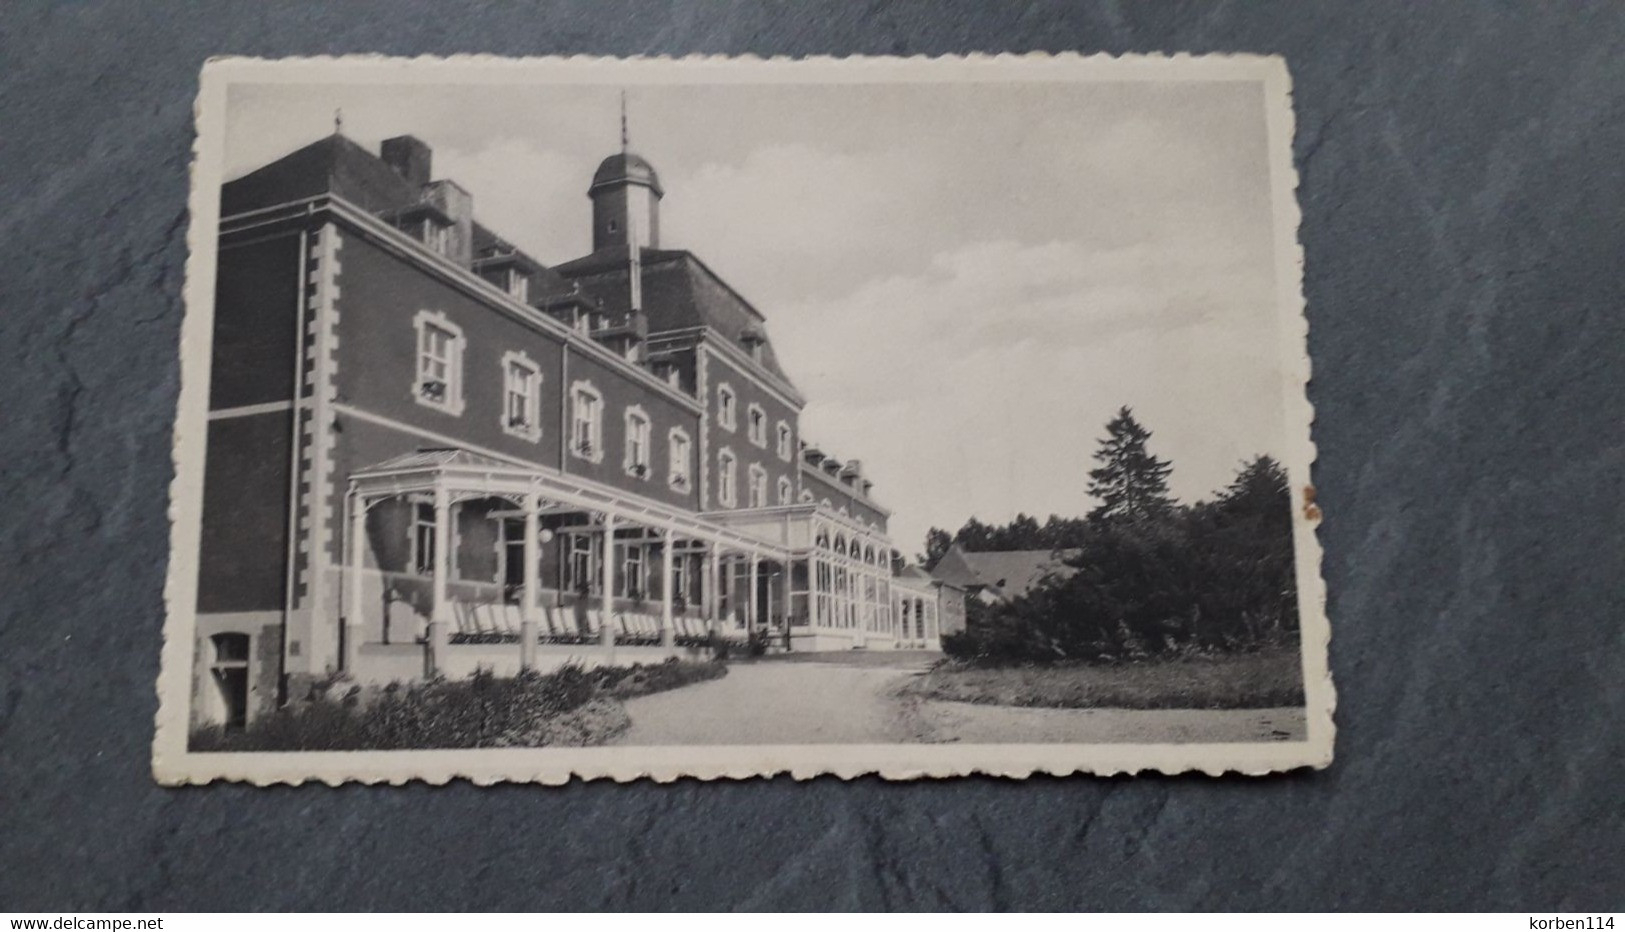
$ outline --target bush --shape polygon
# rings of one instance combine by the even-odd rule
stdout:
[[[951,658],[985,665],[1082,661],[1124,661],[1264,649],[1296,644],[1298,631],[1290,507],[1284,471],[1263,457],[1243,470],[1229,489],[1212,502],[1133,519],[1091,521],[1069,563],[1077,571],[1066,579],[1049,579],[1022,598],[988,607],[972,600],[965,633],[944,637],[943,648]]]
[[[498,678],[486,669],[460,681],[437,679],[406,686],[396,684],[367,690],[341,681],[322,684],[306,699],[294,702],[237,732],[211,726],[193,731],[189,746],[196,751],[375,750],[553,746],[602,742],[627,726],[618,700],[715,678],[727,672],[721,664],[684,662],[673,659],[658,665],[585,669],[573,663],[546,674],[528,671],[512,678]]]

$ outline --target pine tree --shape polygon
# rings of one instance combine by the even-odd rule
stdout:
[[[934,568],[936,564],[950,548],[955,540],[947,530],[933,526],[927,531],[925,551],[917,557],[917,562],[929,571]]]
[[[1093,521],[1114,520],[1138,521],[1166,514],[1174,503],[1168,492],[1167,480],[1171,470],[1171,464],[1150,454],[1146,447],[1152,433],[1137,422],[1128,406],[1124,406],[1107,425],[1108,436],[1102,440],[1093,458],[1102,465],[1089,472],[1090,481],[1088,491],[1100,504],[1088,515]]]

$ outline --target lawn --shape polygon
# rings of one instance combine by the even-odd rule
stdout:
[[[977,667],[946,660],[903,688],[906,694],[937,700],[1029,707],[1145,709],[1227,709],[1299,706],[1305,704],[1299,654],[1296,649],[1279,650],[1214,657],[1198,657],[1116,664],[1064,664],[1037,666]]]
[[[672,660],[660,664],[584,669],[572,664],[546,674],[529,673],[502,679],[483,671],[467,679],[363,688],[338,679],[313,695],[259,718],[244,729],[228,730],[213,726],[193,730],[189,740],[192,751],[381,750],[510,747],[561,747],[598,745],[613,739],[631,725],[621,701],[727,675],[726,664]]]

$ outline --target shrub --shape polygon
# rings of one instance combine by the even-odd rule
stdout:
[[[966,633],[944,639],[944,651],[953,659],[984,664],[1135,660],[1217,652],[1252,651],[1295,644],[1298,633],[1290,506],[1284,471],[1270,459],[1262,458],[1249,465],[1215,501],[1147,516],[1091,521],[1068,562],[1077,572],[1064,579],[1049,579],[1022,598],[989,607],[974,601],[969,606]]]
[[[465,680],[432,679],[421,683],[366,689],[341,680],[319,683],[309,695],[253,722],[247,729],[232,732],[214,726],[194,730],[189,741],[192,751],[375,750],[550,746],[562,743],[573,745],[605,740],[627,724],[617,700],[674,688],[727,674],[723,665],[670,660],[657,665],[587,669],[570,663],[547,674],[527,671],[504,679],[483,668]]]

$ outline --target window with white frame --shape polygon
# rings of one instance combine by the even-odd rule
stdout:
[[[510,269],[508,273],[507,291],[510,296],[523,303],[528,302],[528,295],[530,280],[529,275],[517,269]]]
[[[417,360],[412,396],[421,404],[457,415],[463,411],[462,366],[465,342],[461,330],[442,313],[422,310],[414,318],[417,341]]]
[[[645,554],[643,546],[629,545],[623,548],[623,559],[622,576],[624,583],[623,595],[628,598],[642,599],[647,593]]]
[[[641,479],[647,479],[650,471],[650,446],[651,438],[650,419],[647,413],[639,406],[634,405],[627,409],[625,415],[625,450],[623,467],[628,474]]]
[[[436,536],[435,508],[433,504],[425,502],[414,503],[411,543],[411,565],[414,573],[420,576],[430,576],[434,573]]]
[[[534,442],[541,437],[540,399],[541,374],[539,365],[522,352],[507,352],[502,359],[504,386],[504,399],[501,425],[506,433]]]
[[[602,396],[589,382],[581,381],[572,385],[571,398],[571,425],[570,448],[574,456],[595,462],[601,462],[603,457],[602,432]]]
[[[815,498],[814,493],[810,490],[803,490],[799,497],[799,501],[804,504],[809,503],[813,503]]]
[[[791,481],[786,477],[780,477],[777,484],[778,504],[782,506],[792,504],[793,489]]]
[[[717,395],[717,419],[719,426],[727,430],[732,431],[736,429],[736,396],[732,388],[728,384],[724,383],[718,386]]]
[[[577,592],[590,590],[596,580],[593,565],[593,539],[587,534],[571,534],[569,540],[568,558],[566,569],[567,578],[566,583],[567,587]]]
[[[748,500],[750,508],[761,508],[767,506],[767,473],[760,465],[752,463],[748,470],[749,484]]]
[[[668,436],[668,466],[669,470],[668,483],[671,488],[678,491],[687,491],[692,485],[691,464],[691,439],[684,429],[673,427]]]
[[[765,447],[767,432],[767,420],[765,412],[759,404],[752,403],[748,406],[747,419],[748,436],[751,443],[759,447]]]
[[[734,507],[736,502],[737,462],[736,458],[730,450],[725,448],[718,453],[718,470],[717,489],[719,503],[725,507]]]
[[[787,422],[781,420],[777,424],[776,451],[779,458],[788,463],[792,456],[792,431]]]

